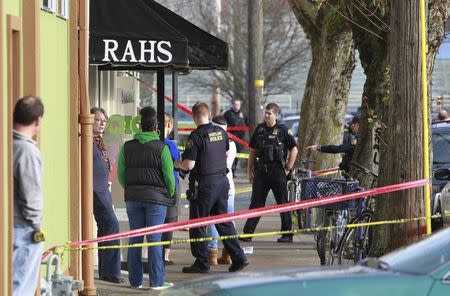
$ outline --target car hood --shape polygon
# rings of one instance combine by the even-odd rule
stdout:
[[[324,268],[320,267],[299,268],[278,270],[251,272],[231,274],[222,274],[193,281],[166,291],[161,295],[278,295],[328,295],[332,292],[334,296],[341,295],[378,295],[389,290],[391,295],[413,295],[419,291],[424,293],[416,295],[425,295],[432,282],[430,277],[403,274],[375,269],[359,265],[357,266]]]

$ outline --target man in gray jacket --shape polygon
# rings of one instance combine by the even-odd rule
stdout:
[[[41,155],[36,143],[32,138],[36,135],[40,128],[44,111],[44,106],[39,97],[28,96],[20,99],[16,104],[13,115],[13,161],[14,183],[14,238],[13,247],[14,251],[13,256],[13,295],[23,296],[34,295],[38,278],[40,261],[43,248],[43,238],[40,231],[42,216],[43,201],[42,194],[42,166]]]

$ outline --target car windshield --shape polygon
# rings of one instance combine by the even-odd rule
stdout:
[[[404,273],[424,275],[428,274],[450,262],[450,228],[447,228],[419,242],[393,252],[380,258],[379,263],[380,268]]]
[[[434,132],[432,137],[433,141],[433,163],[439,164],[446,163],[450,163],[450,133],[436,132]]]

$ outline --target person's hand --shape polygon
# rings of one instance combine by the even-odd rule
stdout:
[[[313,151],[320,151],[320,149],[321,145],[314,144],[316,145],[312,145],[305,148],[305,150],[308,150],[309,149]]]
[[[290,172],[290,169],[289,169],[285,167],[284,169],[286,177]]]
[[[174,168],[179,169],[181,169],[181,162],[179,160],[175,160],[174,163]]]
[[[251,183],[252,185],[254,177],[253,172],[247,172],[247,176],[250,184]]]

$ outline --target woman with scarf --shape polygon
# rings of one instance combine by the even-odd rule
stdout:
[[[108,176],[111,169],[110,161],[104,145],[102,136],[106,128],[107,120],[107,116],[105,110],[100,108],[92,108],[91,112],[95,117],[93,128],[93,172],[94,204],[94,215],[97,225],[97,236],[99,237],[119,232],[119,224],[113,209],[111,194],[109,188]],[[120,249],[109,249],[101,250],[98,250],[98,266],[99,278],[102,280],[115,283],[121,283],[125,281],[121,276],[121,262]],[[120,245],[120,240],[111,241],[98,243],[98,246]]]

